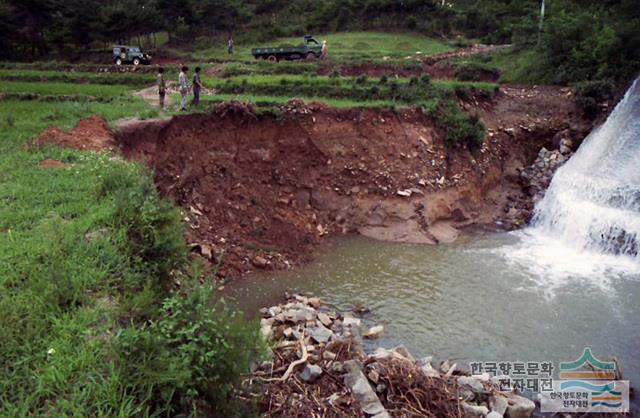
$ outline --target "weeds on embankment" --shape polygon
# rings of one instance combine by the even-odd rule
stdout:
[[[282,102],[277,98],[316,98],[321,101],[329,101],[329,104],[341,106],[345,104],[366,107],[388,107],[415,106],[422,107],[451,144],[465,144],[472,148],[482,143],[486,132],[484,127],[478,118],[464,112],[458,107],[457,100],[475,97],[491,98],[497,89],[497,85],[490,83],[472,83],[444,80],[432,81],[428,76],[408,78],[371,78],[364,76],[353,78],[335,76],[329,77],[286,76],[256,75],[252,76],[232,78],[213,82],[210,86],[226,97],[247,98],[260,101],[264,104]]]
[[[231,415],[235,404],[229,400],[235,383],[262,348],[257,328],[223,305],[211,306],[212,289],[192,279],[201,275],[197,268],[188,266],[180,212],[159,197],[145,168],[104,154],[49,147],[27,149],[22,145],[52,123],[70,128],[79,118],[98,113],[112,119],[145,111],[145,104],[135,100],[121,104],[14,102],[0,102],[1,146],[0,177],[0,327],[0,416],[136,416],[189,414],[206,404],[209,410]],[[58,168],[39,167],[39,162],[46,159],[61,162]]]

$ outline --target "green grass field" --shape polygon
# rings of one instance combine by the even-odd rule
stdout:
[[[447,51],[453,49],[447,43],[431,38],[417,34],[409,33],[355,32],[344,32],[340,33],[314,35],[319,42],[327,39],[330,59],[343,60],[359,59],[376,60],[381,60],[386,57],[393,59],[401,59],[418,54],[429,55]],[[234,54],[229,57],[225,44],[218,44],[206,49],[196,51],[192,53],[193,58],[204,61],[213,60],[246,61],[252,60],[251,49],[257,47],[265,46],[298,45],[302,42],[302,37],[282,38],[262,43],[250,44],[236,44]]]
[[[118,330],[117,320],[121,297],[114,289],[114,267],[124,276],[132,274],[125,254],[120,253],[117,237],[108,234],[93,243],[85,239],[85,235],[108,226],[115,209],[112,201],[99,199],[94,190],[107,171],[121,166],[106,155],[54,148],[24,149],[21,145],[53,123],[70,128],[79,118],[96,113],[115,118],[134,113],[136,109],[131,107],[114,109],[106,105],[59,103],[0,102],[2,156],[0,160],[0,283],[0,319],[3,331],[0,344],[0,416],[89,415],[103,416],[136,413],[135,399],[126,393],[115,363],[106,359],[115,354],[105,343]],[[60,160],[68,164],[67,169],[39,169],[38,162],[47,158]]]
[[[153,110],[146,102],[131,95],[131,86],[35,82],[3,82],[2,92],[62,95],[83,93],[114,100],[110,102],[14,100],[0,99],[0,328],[0,417],[77,416],[110,417],[152,416],[174,416],[181,401],[206,397],[223,416],[230,405],[229,387],[248,369],[249,357],[262,350],[255,325],[244,321],[229,309],[211,309],[211,289],[196,282],[186,299],[170,291],[170,277],[178,277],[190,289],[190,273],[200,274],[186,263],[182,218],[178,210],[158,197],[147,168],[102,153],[86,152],[49,146],[31,147],[24,145],[52,124],[70,129],[80,119],[97,113],[112,122],[123,117],[143,117]],[[43,168],[38,164],[46,158],[62,162],[63,168]],[[221,335],[222,339],[211,339],[209,335]]]
[[[55,82],[34,82],[12,81],[3,81],[0,85],[0,93],[30,93],[44,95],[83,95],[99,97],[108,97],[119,96],[133,91],[132,87],[124,85],[108,85],[86,84],[67,83]]]
[[[123,85],[144,86],[153,83],[155,79],[155,73],[148,74],[136,73],[99,73],[84,71],[70,71],[11,69],[0,69],[0,79],[4,82],[27,82],[32,83],[37,82],[69,84],[86,84],[109,85]]]
[[[205,105],[211,103],[218,103],[226,101],[235,100],[253,103],[260,107],[271,107],[285,104],[295,98],[301,99],[308,103],[313,102],[317,102],[325,104],[331,107],[340,108],[369,107],[367,108],[390,108],[401,107],[390,100],[370,100],[364,101],[344,99],[334,99],[323,97],[306,97],[265,95],[243,94],[217,94],[210,96],[204,96],[201,101]],[[174,94],[173,99],[177,102],[181,96]]]
[[[531,50],[526,50],[518,51],[511,48],[496,51],[486,56],[482,56],[470,57],[458,60],[452,62],[463,64],[467,62],[483,65],[495,68],[500,71],[500,82],[509,83],[538,83],[544,78],[544,74],[536,74],[530,71],[532,67],[530,64],[532,60],[538,59],[535,52]]]

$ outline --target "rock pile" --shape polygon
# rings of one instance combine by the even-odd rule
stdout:
[[[573,145],[571,139],[563,139],[558,150],[548,150],[543,147],[539,152],[534,164],[522,170],[520,174],[523,181],[528,188],[528,192],[535,203],[544,197],[544,194],[550,183],[556,170],[566,162],[570,158],[573,153],[572,149]]]
[[[310,114],[321,109],[326,108],[326,105],[319,103],[314,102],[308,103],[300,99],[293,99],[279,107],[282,111],[291,114],[300,114],[305,115]]]
[[[320,299],[293,294],[287,296],[285,303],[262,309],[261,331],[264,336],[273,341],[273,359],[260,365],[254,373],[254,379],[264,382],[261,410],[264,417],[418,417],[492,417],[529,418],[535,409],[535,404],[528,399],[513,393],[499,392],[489,375],[473,376],[448,361],[434,366],[430,356],[417,361],[402,345],[392,349],[379,348],[369,355],[363,351],[361,335],[375,338],[383,333],[382,325],[364,330],[362,320],[351,314],[339,314],[322,305]]]

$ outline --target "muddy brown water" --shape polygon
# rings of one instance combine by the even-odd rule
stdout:
[[[595,355],[605,360],[617,355],[624,368],[624,378],[632,380],[632,386],[640,387],[640,306],[640,274],[631,272],[610,277],[594,276],[581,272],[554,277],[549,271],[527,265],[532,260],[512,259],[508,254],[526,249],[526,234],[478,231],[467,234],[455,244],[438,246],[391,244],[358,237],[340,238],[311,265],[293,271],[254,275],[233,283],[224,290],[225,297],[234,300],[251,316],[257,316],[259,308],[281,302],[284,291],[309,292],[339,311],[348,311],[360,303],[372,311],[362,317],[368,326],[383,324],[386,332],[381,339],[366,344],[370,350],[378,346],[391,347],[402,343],[416,356],[434,355],[437,360],[451,359],[464,364],[470,361],[551,361],[555,363],[578,359],[584,347],[591,347]]]

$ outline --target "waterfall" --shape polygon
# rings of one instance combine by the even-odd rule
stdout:
[[[640,79],[637,79],[603,125],[591,133],[570,160],[556,172],[545,196],[536,207],[531,229],[533,234],[549,238],[576,251],[615,256],[640,263]]]

